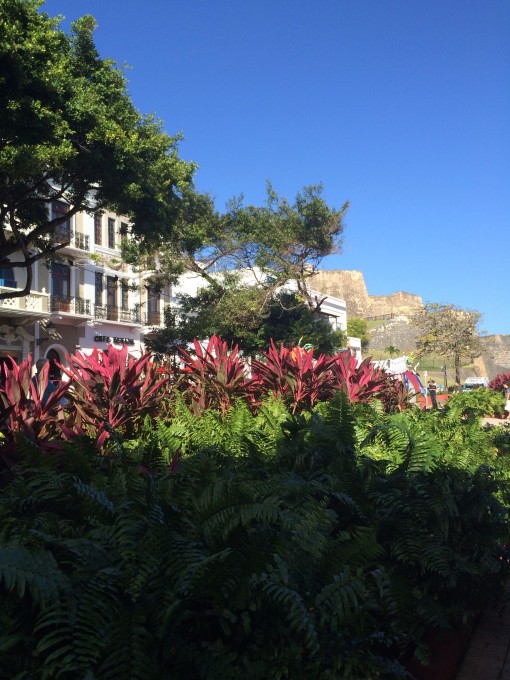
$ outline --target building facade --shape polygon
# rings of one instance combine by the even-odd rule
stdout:
[[[164,308],[163,296],[144,285],[147,276],[136,272],[121,259],[121,239],[127,235],[127,220],[112,213],[94,214],[79,213],[62,223],[52,236],[55,243],[66,243],[58,252],[58,260],[49,266],[42,259],[34,264],[31,292],[26,296],[0,299],[0,358],[10,356],[19,362],[30,353],[34,358],[45,357],[65,364],[65,355],[80,350],[89,351],[95,346],[104,350],[110,342],[117,347],[127,344],[132,355],[137,356],[144,351],[143,340],[145,334],[162,325]],[[27,282],[24,268],[0,269],[0,292],[23,288]],[[57,215],[67,210],[66,203],[54,203],[53,210]]]

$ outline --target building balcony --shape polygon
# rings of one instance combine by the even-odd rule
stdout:
[[[73,237],[71,243],[75,248],[86,251],[90,251],[90,240],[88,235],[76,232]]]
[[[51,295],[50,300],[50,307],[52,312],[66,313],[79,316],[91,316],[91,305],[90,301],[82,298],[56,295]]]
[[[66,247],[83,251],[90,251],[90,239],[88,235],[68,229],[58,227],[51,237],[54,244],[66,244]]]
[[[158,311],[148,312],[144,317],[144,326],[160,326],[162,319],[162,313]]]
[[[0,316],[25,316],[36,317],[47,316],[49,309],[49,299],[47,294],[32,292],[25,296],[0,299]],[[0,293],[5,293],[12,292],[12,286],[6,286],[0,285]],[[9,280],[9,284],[14,282]]]
[[[138,310],[131,310],[109,305],[105,306],[94,304],[94,316],[96,319],[112,321],[123,323],[131,324],[135,323],[140,324],[140,315]]]
[[[130,266],[121,260],[121,252],[118,250],[108,248],[96,244],[95,247],[93,257],[95,264],[108,270],[126,273],[130,271]]]

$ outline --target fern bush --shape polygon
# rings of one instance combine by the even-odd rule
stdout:
[[[464,418],[476,418],[494,415],[498,413],[503,413],[505,401],[505,397],[503,392],[481,387],[470,392],[463,392],[451,395],[448,400],[447,405],[448,410],[453,410],[458,413],[461,412]]]
[[[385,577],[376,560],[381,551],[357,504],[315,473],[302,475],[290,470],[271,475],[261,474],[259,457],[239,468],[237,451],[198,452],[183,458],[175,474],[139,474],[144,451],[128,447],[106,471],[92,444],[80,452],[81,479],[67,456],[65,471],[54,461],[29,455],[11,484],[2,491],[0,571],[2,619],[7,623],[0,634],[3,661],[0,677],[43,677],[152,678],[329,677],[376,678],[399,665],[379,656],[380,639],[387,637],[373,616]]]
[[[305,680],[311,679],[378,680],[407,677],[403,660],[421,652],[426,630],[448,628],[474,613],[488,593],[505,579],[509,565],[499,555],[509,536],[503,458],[490,431],[483,430],[474,412],[466,416],[464,406],[433,413],[416,410],[387,414],[379,401],[351,403],[342,390],[332,399],[295,413],[276,397],[262,401],[254,416],[245,401],[233,397],[219,409],[205,409],[198,418],[189,409],[185,396],[175,400],[171,418],[154,420],[151,414],[137,421],[133,437],[113,440],[107,458],[88,437],[75,438],[49,458],[34,442],[20,443],[20,458],[9,482],[0,490],[0,621],[1,679],[57,678],[118,679],[224,679]]]

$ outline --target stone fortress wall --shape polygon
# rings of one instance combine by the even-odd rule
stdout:
[[[502,335],[497,334],[480,338],[484,349],[483,356],[488,377],[493,377],[498,374],[503,373],[510,373],[510,335]]]
[[[366,318],[390,315],[402,315],[411,316],[421,309],[423,305],[422,299],[417,295],[401,291],[387,295],[369,295],[366,286],[362,272],[354,270],[332,270],[330,271],[319,271],[312,279],[312,284],[314,288],[321,291],[325,294],[333,295],[346,301],[348,317],[355,317]]]

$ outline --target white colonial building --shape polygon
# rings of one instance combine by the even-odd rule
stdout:
[[[127,231],[127,220],[112,213],[92,216],[85,213],[78,213],[60,226],[54,234],[54,242],[67,243],[58,253],[59,259],[48,269],[42,259],[33,266],[33,279],[30,295],[0,299],[0,357],[10,356],[19,361],[31,353],[35,359],[44,356],[65,364],[65,353],[74,353],[78,348],[88,352],[95,346],[105,349],[109,342],[117,346],[128,345],[132,354],[136,356],[143,352],[143,336],[155,327],[160,327],[163,322],[163,307],[162,296],[144,285],[144,277],[122,261],[120,249],[121,239]],[[26,270],[19,268],[0,270],[0,292],[24,288],[26,281]],[[56,213],[67,210],[66,203],[55,203],[53,209]]]

